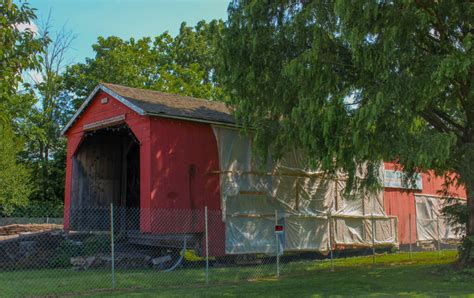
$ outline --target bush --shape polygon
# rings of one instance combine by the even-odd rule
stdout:
[[[7,216],[12,217],[54,217],[63,218],[63,210],[64,206],[62,202],[42,201],[33,201],[35,200],[29,202],[26,206],[16,208]],[[4,217],[7,214],[3,214]]]

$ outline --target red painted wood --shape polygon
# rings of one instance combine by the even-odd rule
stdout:
[[[385,209],[388,215],[394,215],[398,217],[398,240],[400,244],[406,244],[410,243],[410,239],[409,230],[410,226],[409,219],[411,214],[412,243],[416,242],[416,226],[415,221],[416,217],[414,192],[404,192],[399,189],[386,188],[384,191],[384,203]]]
[[[69,229],[69,221],[72,179],[72,160],[75,153],[79,147],[84,135],[83,125],[93,123],[102,120],[121,115],[125,115],[125,122],[133,132],[140,143],[140,173],[141,177],[140,192],[140,203],[143,208],[149,207],[150,189],[150,120],[148,116],[141,116],[105,92],[99,91],[94,97],[90,103],[67,132],[66,136],[68,140],[67,150],[66,171],[64,210],[64,223],[65,229]],[[108,96],[109,100],[106,104],[101,104],[101,99]],[[150,225],[146,220],[142,222],[145,227]]]
[[[225,231],[220,207],[219,177],[208,173],[219,169],[217,146],[215,137],[209,125],[194,122],[155,117],[151,118],[139,115],[108,94],[100,91],[75,123],[66,134],[68,139],[65,190],[65,209],[64,213],[65,229],[69,229],[69,218],[72,177],[72,158],[83,137],[83,125],[121,115],[126,115],[125,121],[140,142],[140,173],[141,177],[140,200],[141,209],[140,228],[142,232],[157,233],[204,233],[204,205],[209,207],[209,241],[213,244],[210,248],[210,255],[224,255]],[[403,244],[409,243],[409,231],[408,216],[412,213],[412,241],[415,242],[416,236],[414,193],[437,194],[442,187],[443,179],[436,177],[431,173],[422,173],[423,191],[418,191],[386,188],[384,192],[384,204],[388,214],[398,216],[399,242]],[[451,187],[450,191],[461,197],[465,197],[464,190]],[[396,167],[394,163],[385,163],[385,169],[392,169]],[[102,104],[100,99],[106,96],[110,99],[107,104]]]
[[[151,167],[151,176],[154,177],[151,187],[151,210],[168,210],[165,215],[162,211],[155,211],[151,216],[151,232],[160,233],[172,233],[189,232],[200,233],[204,232],[204,215],[201,211],[207,206],[209,211],[209,221],[214,223],[209,225],[209,243],[213,244],[210,248],[210,255],[224,255],[225,230],[220,209],[219,175],[208,174],[209,172],[219,170],[219,163],[216,140],[210,125],[193,122],[155,117],[151,119],[151,143],[152,148]],[[169,225],[162,225],[164,219]],[[198,212],[190,210],[202,210]]]
[[[427,173],[422,173],[422,190],[407,190],[391,188],[384,188],[384,204],[387,214],[397,216],[398,218],[398,236],[400,244],[406,244],[410,243],[409,214],[411,214],[411,225],[412,235],[411,233],[412,243],[416,243],[416,218],[415,193],[421,194],[440,195],[443,186],[444,178],[435,176],[433,172],[429,172]],[[450,193],[451,193],[462,198],[466,198],[465,190],[462,188],[457,188],[451,185],[448,189]],[[398,170],[396,164],[387,162],[384,163],[385,169]]]
[[[65,186],[64,214],[64,229],[69,230],[70,205],[72,181],[72,158],[82,139],[82,134],[78,133],[74,135],[68,136],[67,151],[66,165]]]
[[[140,231],[147,233],[204,233],[204,206],[208,205],[209,213],[209,231],[210,255],[224,255],[225,230],[220,207],[219,176],[207,173],[219,170],[219,164],[216,140],[210,125],[193,122],[155,117],[140,116],[107,93],[100,91],[66,134],[68,141],[66,171],[66,183],[64,216],[65,228],[69,229],[69,219],[72,178],[72,159],[84,135],[83,125],[92,123],[121,115],[126,115],[125,121],[140,142]],[[101,99],[105,97],[109,98],[108,104],[102,104]]]

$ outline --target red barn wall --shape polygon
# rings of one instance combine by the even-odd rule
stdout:
[[[213,243],[209,249],[211,255],[224,255],[224,245],[225,229],[220,208],[220,188],[219,176],[208,173],[219,170],[219,163],[216,139],[210,125],[194,122],[155,117],[151,121],[151,175],[153,179],[151,186],[151,197],[150,206],[152,210],[150,217],[150,227],[142,231],[157,233],[181,233],[185,232],[204,233],[204,207],[207,206],[209,211],[209,243]],[[162,225],[165,221],[168,225]]]
[[[387,214],[397,216],[398,218],[398,239],[400,244],[410,244],[410,225],[411,227],[411,242],[416,243],[416,217],[415,194],[420,194],[439,195],[439,191],[443,188],[444,178],[435,176],[431,171],[427,173],[422,173],[422,190],[407,190],[395,188],[384,188],[384,204]],[[449,187],[449,192],[464,199],[466,196],[465,190],[461,188],[458,189],[452,186]],[[393,163],[384,162],[385,169],[396,170],[396,165]],[[410,217],[411,219],[411,226],[410,223]]]
[[[210,125],[195,122],[156,117],[141,116],[105,92],[99,91],[87,107],[66,134],[68,140],[66,170],[64,220],[65,229],[69,229],[69,224],[72,178],[72,159],[84,136],[83,125],[92,123],[120,115],[126,115],[125,121],[140,142],[140,228],[141,232],[160,233],[204,233],[204,206],[208,206],[209,212],[209,242],[213,244],[210,248],[210,255],[224,255],[224,245],[225,229],[220,208],[219,176],[208,173],[219,170],[217,143]],[[110,101],[106,104],[102,104],[100,99],[108,97]]]
[[[66,136],[68,140],[67,149],[65,190],[64,225],[65,229],[69,229],[69,221],[72,185],[72,163],[74,155],[80,145],[84,135],[83,125],[93,123],[116,116],[125,115],[125,121],[140,142],[140,174],[141,178],[140,191],[140,203],[142,207],[149,206],[150,196],[150,121],[148,116],[141,116],[110,95],[100,90],[94,97],[86,108],[67,132]],[[105,104],[101,104],[101,99],[106,97],[110,100]]]

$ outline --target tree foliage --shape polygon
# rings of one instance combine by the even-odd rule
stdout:
[[[30,174],[27,168],[17,162],[16,157],[21,145],[20,141],[14,137],[8,126],[0,127],[0,189],[0,214],[4,215],[8,215],[13,212],[14,208],[24,206],[28,203],[28,199],[31,192]]]
[[[16,135],[21,135],[24,140],[22,152],[17,152],[23,165],[30,169],[30,204],[12,211],[17,215],[37,215],[42,212],[46,215],[51,215],[44,206],[60,206],[64,195],[64,184],[66,149],[65,139],[61,138],[60,132],[75,110],[98,83],[102,81],[208,98],[219,98],[223,95],[216,79],[216,67],[220,57],[217,53],[217,43],[220,39],[220,32],[223,26],[222,21],[200,22],[193,28],[182,24],[178,35],[173,38],[166,32],[155,38],[130,39],[126,41],[117,37],[99,38],[97,44],[93,45],[95,57],[74,65],[68,65],[66,57],[75,36],[64,27],[57,31],[53,31],[54,25],[50,16],[39,24],[37,38],[49,41],[42,44],[42,52],[37,54],[37,64],[38,68],[30,89],[35,91],[29,98],[28,105],[26,100],[20,101],[25,104],[22,116],[15,124]]]
[[[8,0],[0,2],[0,81],[0,182],[0,214],[12,213],[13,207],[27,204],[30,191],[29,172],[25,167],[17,162],[17,154],[21,148],[22,140],[15,135],[18,119],[25,115],[27,110],[33,102],[32,94],[28,90],[28,86],[22,86],[23,79],[22,75],[24,71],[38,68],[39,62],[37,57],[47,40],[35,38],[31,30],[21,30],[20,25],[27,23],[35,19],[34,11],[27,4],[17,5]]]
[[[62,203],[64,194],[65,156],[66,141],[61,137],[61,130],[66,123],[72,110],[72,106],[69,99],[64,91],[64,82],[62,73],[67,65],[66,55],[75,38],[74,34],[64,26],[54,33],[52,20],[50,14],[44,21],[40,22],[38,37],[50,41],[43,46],[43,50],[39,57],[41,58],[39,63],[40,69],[32,79],[36,97],[36,104],[29,109],[28,116],[19,125],[20,133],[24,136],[25,142],[24,150],[21,154],[22,160],[32,171],[32,177],[33,189],[30,197],[33,201]]]
[[[178,36],[173,37],[166,32],[154,38],[146,37],[137,40],[133,38],[126,40],[113,36],[105,38],[100,36],[97,43],[92,46],[95,53],[95,58],[87,58],[85,62],[69,66],[64,76],[67,91],[76,96],[76,107],[86,97],[99,82],[106,82],[126,85],[127,86],[144,88],[210,99],[219,99],[224,95],[216,79],[216,70],[220,56],[217,53],[217,45],[223,25],[222,21],[215,20],[208,23],[201,21],[193,29],[182,22]]]
[[[25,70],[38,68],[39,64],[36,54],[40,52],[46,40],[34,38],[34,33],[29,29],[23,30],[18,26],[21,24],[26,24],[35,19],[34,10],[30,8],[27,4],[17,5],[8,0],[0,0],[0,39],[1,43],[0,54],[0,73],[2,78],[0,82],[0,124],[7,125],[11,117],[6,112],[12,104],[17,101],[17,90],[23,81],[22,74]]]
[[[377,182],[377,164],[380,160],[397,161],[408,173],[433,169],[439,174],[457,173],[457,178],[452,182],[464,185],[468,193],[469,218],[468,233],[474,235],[474,159],[473,34],[474,4],[470,1],[451,0],[433,1],[325,1],[302,1],[298,0],[266,1],[234,0],[230,5],[223,43],[225,84],[230,96],[230,103],[236,107],[238,119],[247,127],[254,129],[255,143],[262,148],[272,147],[274,152],[281,153],[296,147],[304,151],[314,165],[327,170],[344,169],[352,178],[359,165],[369,162],[368,181]]]

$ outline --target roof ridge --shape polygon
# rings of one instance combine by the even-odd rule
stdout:
[[[227,106],[224,102],[216,100],[207,99],[185,95],[178,94],[174,93],[164,92],[159,90],[142,88],[132,87],[127,86],[113,83],[103,82],[98,83],[107,87],[107,85],[110,85],[118,87],[123,88],[133,89],[143,91],[157,93],[165,95],[167,95],[175,97],[184,97],[188,99],[193,100],[203,101],[209,103],[214,103],[221,104],[227,107]]]

